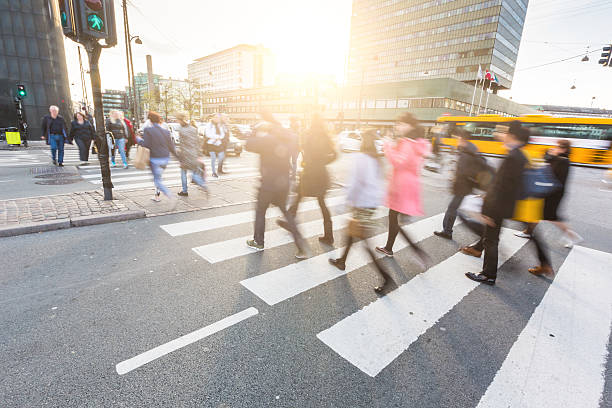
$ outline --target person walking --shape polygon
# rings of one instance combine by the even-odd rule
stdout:
[[[95,138],[94,128],[88,120],[83,112],[79,111],[74,114],[74,119],[71,124],[70,135],[70,139],[74,140],[78,146],[81,165],[88,165],[89,154],[92,140]]]
[[[290,176],[292,181],[296,180],[297,172],[297,164],[300,151],[299,147],[301,143],[300,142],[300,138],[301,132],[299,120],[297,116],[290,116],[290,129],[293,134],[295,140],[294,145],[298,147],[293,151],[291,153],[291,172]]]
[[[565,247],[570,248],[575,244],[580,242],[584,239],[570,228],[558,214],[558,208],[564,197],[570,166],[569,156],[571,151],[571,144],[569,140],[562,139],[557,141],[557,146],[548,150],[544,157],[545,161],[551,166],[552,173],[561,185],[561,188],[545,198],[544,203],[542,221],[550,222],[562,230],[566,240]],[[540,239],[534,234],[536,224],[530,224],[530,228],[533,225],[531,233],[536,249],[539,261],[539,265],[531,268],[527,271],[535,275],[554,276],[554,271]]]
[[[411,216],[423,215],[421,199],[420,173],[424,157],[429,151],[429,144],[424,139],[424,131],[415,117],[408,112],[399,117],[395,128],[398,139],[395,143],[389,141],[384,144],[384,152],[393,169],[389,183],[386,202],[389,209],[389,229],[387,242],[384,247],[376,247],[376,250],[390,257],[394,255],[393,248],[398,232],[405,238],[424,264],[428,263],[428,256],[409,237],[399,224],[399,218],[400,214]]]
[[[128,136],[128,132],[126,124],[121,118],[119,111],[113,110],[109,112],[109,117],[106,122],[106,129],[111,133],[114,140],[115,148],[110,150],[109,152],[111,159],[112,166],[116,168],[115,157],[115,151],[118,150],[123,163],[123,167],[127,170],[128,165],[125,148]]]
[[[484,198],[482,209],[482,219],[484,223],[484,230],[474,230],[482,238],[474,245],[462,248],[461,252],[473,256],[480,257],[484,249],[485,255],[481,273],[467,272],[466,277],[476,282],[494,285],[497,277],[499,236],[504,219],[513,217],[516,204],[523,191],[523,173],[528,161],[521,148],[529,142],[529,130],[522,126],[520,122],[516,121],[511,123],[507,131],[501,135],[505,146],[509,151],[501,164],[493,181]]]
[[[208,189],[205,181],[202,175],[206,173],[199,171],[203,163],[201,155],[201,147],[197,130],[194,124],[187,123],[185,113],[178,113],[177,119],[181,127],[178,132],[180,141],[180,147],[178,156],[181,168],[181,173],[182,189],[177,195],[187,197],[188,195],[188,187],[187,172],[192,171],[192,180],[208,194]]]
[[[53,104],[49,108],[49,114],[44,117],[41,124],[42,134],[41,139],[46,140],[46,144],[50,145],[52,160],[53,164],[63,168],[64,150],[64,144],[68,142],[68,133],[65,120],[59,113],[59,108]]]
[[[270,113],[265,112],[261,114],[265,122],[257,126],[254,130],[255,135],[247,139],[246,150],[259,154],[260,158],[261,183],[258,191],[253,239],[247,241],[247,246],[257,250],[264,250],[265,217],[268,207],[272,204],[279,208],[287,222],[286,227],[292,235],[298,250],[295,256],[299,259],[307,258],[307,245],[298,230],[293,216],[286,208],[290,185],[290,152],[295,148],[289,131],[281,126]]]
[[[463,129],[454,129],[450,134],[458,139],[457,147],[459,156],[457,161],[455,175],[452,186],[453,197],[447,208],[443,221],[443,227],[442,231],[435,231],[434,234],[442,238],[452,240],[453,227],[457,216],[457,211],[465,196],[471,194],[474,186],[474,178],[478,170],[477,161],[481,160],[477,147],[469,141],[471,134],[467,131]]]
[[[352,216],[346,237],[346,246],[341,257],[329,259],[329,263],[341,270],[345,271],[347,258],[355,239],[363,239],[366,250],[370,256],[378,272],[383,277],[383,284],[373,288],[377,293],[385,290],[386,286],[391,280],[381,263],[376,257],[374,251],[369,247],[366,237],[375,224],[374,217],[377,208],[381,203],[384,192],[383,169],[380,156],[377,151],[375,143],[377,136],[375,130],[368,130],[363,133],[360,151],[352,158],[353,164],[347,183],[347,204],[351,207]]]
[[[229,118],[225,115],[221,115],[221,123],[224,129],[225,133],[222,141],[221,148],[221,153],[223,153],[219,155],[219,160],[217,168],[217,174],[221,175],[229,173],[223,169],[223,165],[227,156],[227,149],[229,145],[231,133],[229,129]]]
[[[222,115],[217,112],[207,125],[205,133],[207,146],[207,151],[209,152],[211,159],[211,169],[213,177],[219,177],[217,166],[217,157],[220,164],[225,155],[225,149],[223,146],[223,141],[226,136],[229,137],[229,132],[223,123]]]
[[[333,232],[333,227],[330,212],[325,203],[325,196],[330,186],[330,178],[326,166],[336,159],[337,155],[331,139],[328,134],[323,119],[318,115],[314,115],[310,129],[306,132],[301,149],[303,156],[303,170],[295,199],[289,210],[292,216],[295,217],[300,203],[303,197],[316,197],[323,217],[324,229],[324,235],[319,237],[319,241],[328,245],[333,245],[334,241]],[[286,221],[280,220],[277,222],[283,229],[287,227]]]
[[[139,144],[149,149],[150,153],[150,165],[156,188],[155,194],[152,200],[158,202],[160,201],[160,193],[164,193],[165,196],[171,200],[171,208],[174,209],[177,204],[177,198],[163,183],[163,171],[166,167],[169,161],[170,152],[177,157],[176,150],[169,131],[161,126],[162,122],[161,115],[153,111],[149,111],[148,118],[151,122],[151,126],[144,127],[143,138],[139,138]]]
[[[119,118],[123,123],[126,136],[126,145],[125,150],[126,154],[126,158],[129,162],[129,156],[131,147],[137,143],[136,137],[132,123],[130,120],[126,119],[123,111],[119,111]]]

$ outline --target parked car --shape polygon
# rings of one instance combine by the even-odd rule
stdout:
[[[239,158],[244,148],[243,144],[244,142],[240,140],[233,135],[230,130],[230,136],[228,145],[226,149],[226,154],[232,154]],[[203,146],[203,150],[204,154],[208,155],[206,140],[205,136],[206,126],[199,126],[198,129],[198,134],[201,140]]]
[[[337,137],[338,143],[338,149],[344,152],[356,152],[360,151],[361,147],[362,140],[361,135],[361,131],[357,130],[355,131],[344,131],[340,133]],[[378,138],[375,143],[378,152],[381,153],[383,152],[383,140],[380,138]]]
[[[252,130],[250,126],[249,125],[239,124],[234,124],[230,125],[230,130],[233,135],[237,138],[242,140],[246,139],[252,135]]]

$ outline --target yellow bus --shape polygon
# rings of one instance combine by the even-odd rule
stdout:
[[[505,117],[497,115],[480,115],[475,117],[453,116],[443,116],[437,119],[437,125],[448,125],[463,128],[472,134],[472,141],[483,154],[502,155],[506,153],[505,147],[492,136],[497,125],[503,125],[518,120],[531,130],[530,144],[526,147],[532,157],[542,157],[549,148],[556,145],[558,139],[566,139],[570,141],[572,146],[570,158],[572,163],[595,166],[607,166],[612,163],[612,119],[602,118],[590,118],[554,117],[546,115],[527,115],[519,117]],[[456,140],[451,137],[443,138],[443,142],[448,145],[456,146]]]

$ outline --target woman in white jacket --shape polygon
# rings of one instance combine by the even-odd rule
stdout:
[[[225,149],[224,140],[228,131],[227,127],[223,123],[221,114],[216,114],[208,124],[205,131],[207,147],[207,151],[209,152],[211,159],[211,164],[212,174],[214,177],[218,177],[216,162],[218,157],[220,164],[223,160],[225,155]]]
[[[364,133],[360,152],[355,155],[352,168],[347,185],[347,203],[352,209],[352,218],[348,229],[347,244],[342,257],[335,259],[330,259],[329,262],[340,270],[345,270],[347,256],[355,239],[363,239],[366,244],[365,246],[377,270],[383,278],[383,284],[374,288],[376,292],[384,291],[390,278],[368,244],[366,237],[367,233],[375,224],[374,217],[377,207],[381,204],[384,193],[383,170],[381,158],[377,151],[375,143],[376,137],[376,130],[371,130]]]

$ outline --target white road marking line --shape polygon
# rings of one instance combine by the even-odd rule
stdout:
[[[0,180],[0,183],[4,183],[16,181],[13,179],[10,180]]]
[[[255,212],[252,210],[243,212],[182,222],[178,223],[162,225],[161,228],[172,236],[178,236],[195,233],[247,223],[253,222],[255,218]],[[314,210],[319,208],[317,200],[309,200],[301,203],[298,209],[298,213]],[[328,206],[334,206],[342,204],[346,201],[345,196],[335,196],[325,200]],[[267,219],[281,216],[282,214],[278,208],[274,207],[269,209],[266,214]]]
[[[119,375],[123,375],[152,361],[172,352],[198,341],[258,314],[258,309],[251,307],[240,312],[225,318],[212,324],[154,348],[127,360],[121,362],[116,365],[116,370]]]
[[[256,251],[246,246],[245,242],[252,238],[252,234],[246,236],[225,241],[218,242],[194,248],[193,251],[212,264],[224,261],[253,253]],[[293,242],[293,238],[289,232],[281,228],[265,232],[265,248],[268,249],[288,244]],[[308,238],[322,234],[322,220],[318,219],[310,222],[302,223],[298,225],[301,234],[304,238]],[[335,231],[343,229],[348,226],[349,214],[343,214],[332,217],[333,229]],[[375,218],[382,218],[386,216],[386,212],[381,211],[376,214]]]
[[[530,406],[535,407],[594,408],[600,407],[600,399],[604,389],[607,347],[612,321],[612,254],[583,247],[575,246],[568,255],[547,292],[509,352],[504,362],[478,404],[478,408],[507,406],[512,407]]]
[[[329,264],[328,260],[334,253],[339,256],[345,248],[339,248],[329,252],[241,281],[240,283],[269,305],[273,305],[283,301],[331,280],[369,264],[372,260],[365,251],[356,248],[347,259],[345,271],[341,271]],[[440,214],[415,222],[404,227],[415,243],[432,235],[434,229],[441,225],[444,214]],[[383,245],[387,237],[387,232],[373,237],[369,240],[375,245]],[[409,245],[401,238],[395,243],[394,250],[399,251]],[[383,257],[384,255],[377,253],[377,257]]]
[[[111,168],[111,172],[113,177],[118,177],[130,175],[146,174],[151,175],[151,169],[141,170],[137,170],[132,165],[129,169],[115,168],[116,169]],[[86,170],[95,170],[95,173],[91,174],[85,174],[81,175],[82,178],[89,179],[94,179],[100,177],[99,166],[84,165],[86,166],[79,166],[79,169],[84,172],[91,173]],[[253,170],[257,170],[257,168],[250,167],[246,167],[242,165],[227,165],[227,164],[223,167],[233,171],[234,169],[238,170],[247,168]],[[177,169],[180,171],[180,163],[172,163],[167,166],[165,172],[169,172],[172,170]]]
[[[147,180],[152,181],[153,179],[151,172],[147,174],[132,176],[132,173],[114,174],[112,176],[113,182],[139,181],[143,180]],[[163,176],[164,178],[169,177],[180,177],[180,168],[169,170],[164,171]],[[231,174],[254,173],[259,169],[253,168],[245,168],[243,169],[239,169],[233,170]],[[102,180],[97,179],[89,182],[95,184],[102,184]]]
[[[153,180],[151,176],[151,181],[143,183],[122,184],[115,186],[115,190],[128,190],[146,188],[150,188],[154,187]],[[227,176],[222,176],[219,178],[208,178],[208,181],[220,181],[256,177],[261,174],[258,172],[254,172],[252,173],[245,173],[235,174]],[[164,183],[168,186],[172,186],[181,185],[180,175],[175,178],[177,179],[169,179],[163,178]]]
[[[418,275],[389,294],[377,300],[318,334],[318,338],[342,357],[368,375],[374,377],[406,350],[423,334],[435,324],[479,284],[466,278],[464,272],[479,272],[482,268],[482,260],[458,253]],[[501,234],[499,264],[501,265],[514,255],[527,241],[513,235],[515,231],[503,228]]]

